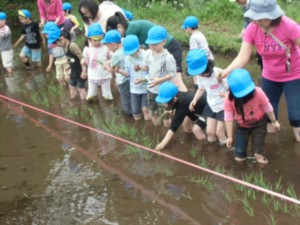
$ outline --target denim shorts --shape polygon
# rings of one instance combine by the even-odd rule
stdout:
[[[132,111],[133,115],[140,115],[142,112],[142,108],[144,108],[148,106],[148,101],[147,94],[139,94],[131,93],[131,103]]]
[[[238,125],[237,126],[235,134],[236,143],[235,144],[235,156],[239,158],[243,158],[247,157],[247,153],[248,143],[251,136],[252,146],[252,151],[253,153],[264,154],[264,150],[265,140],[267,132],[267,120],[265,117],[265,122],[260,125],[261,126],[257,126],[250,128],[248,128],[242,127]]]
[[[266,94],[269,99],[270,102],[274,109],[274,112],[277,119],[278,117],[279,102],[283,92],[285,97],[288,111],[288,116],[290,124],[293,127],[300,127],[300,102],[299,98],[300,94],[300,79],[284,82],[277,82],[269,80],[265,78],[262,78],[262,88],[263,90]]]
[[[29,58],[34,62],[40,62],[42,61],[42,57],[41,48],[37,49],[31,49],[29,48],[25,45],[24,45],[21,51],[20,55],[23,55]]]
[[[204,109],[203,114],[203,115],[207,117],[209,117],[215,119],[219,121],[224,121],[224,110],[220,111],[216,113],[212,111],[212,110],[208,104],[207,103]]]

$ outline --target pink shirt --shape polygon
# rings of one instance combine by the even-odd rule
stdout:
[[[45,20],[46,22],[50,21],[54,21],[53,22],[58,18],[59,18],[57,25],[60,25],[64,24],[65,19],[63,10],[62,9],[62,0],[52,0],[48,3],[45,2],[45,0],[37,0],[37,2],[41,20]]]
[[[243,121],[242,115],[238,114],[236,110],[234,105],[234,101],[230,101],[229,98],[229,92],[226,94],[224,104],[224,120],[226,121],[230,121],[237,120],[238,124],[242,127],[252,127],[252,124],[254,124],[261,119],[265,114],[266,113],[273,111],[273,108],[264,92],[263,92],[261,88],[255,86],[255,90],[253,98],[244,105],[244,114],[245,120],[246,122]]]
[[[258,53],[262,56],[263,62],[263,69],[262,76],[267,79],[278,82],[284,82],[292,80],[300,79],[300,49],[295,43],[296,40],[300,38],[300,26],[294,21],[287,17],[283,16],[281,21],[279,25],[275,26],[272,32],[273,35],[282,42],[285,46],[290,47],[291,59],[291,69],[290,73],[286,72],[286,66],[285,62],[287,61],[286,50],[277,42],[269,35],[266,35],[262,29],[255,23],[253,22],[247,27],[245,32],[243,36],[243,41],[255,45]]]

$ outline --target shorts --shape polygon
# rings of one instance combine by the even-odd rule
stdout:
[[[4,68],[13,67],[13,58],[14,54],[13,49],[9,49],[11,50],[2,51],[1,53],[2,63]]]
[[[148,101],[147,94],[139,94],[131,93],[131,100],[132,114],[135,115],[140,115],[142,112],[142,108],[148,107]]]
[[[203,114],[203,115],[207,117],[215,119],[219,121],[224,121],[224,110],[222,110],[218,112],[217,113],[212,111],[212,110],[208,104],[207,103],[204,109]]]
[[[32,49],[28,48],[25,44],[22,49],[20,53],[20,56],[23,56],[21,55],[31,58],[32,61],[35,62],[41,62],[42,60],[41,48],[37,49]]]
[[[73,72],[72,70],[69,82],[70,86],[76,87],[80,89],[85,88],[85,86],[86,78],[85,80],[81,79],[81,71],[77,71]]]
[[[56,75],[56,79],[61,80],[59,79],[64,79],[68,80],[69,76],[70,75],[65,74],[65,67],[70,66],[68,65],[68,61],[67,57],[60,57],[62,58],[55,59]]]

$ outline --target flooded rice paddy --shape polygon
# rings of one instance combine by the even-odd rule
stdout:
[[[152,225],[181,224],[222,225],[283,224],[296,225],[300,224],[300,206],[236,184],[229,181],[132,146],[101,134],[44,114],[0,97],[0,224],[63,225],[94,225],[98,224],[129,225],[148,224]],[[114,87],[114,101],[106,102],[99,96],[99,102],[89,105],[78,101],[68,101],[69,92],[59,87],[54,74],[35,69],[26,72],[21,65],[17,64],[14,78],[6,78],[3,68],[0,72],[0,94],[20,101],[55,114],[148,147],[153,148],[168,130],[162,127],[155,127],[149,122],[136,122],[131,118],[122,114],[117,91]],[[283,128],[278,134],[268,134],[266,141],[266,154],[269,161],[269,165],[260,165],[250,158],[244,163],[234,162],[233,153],[220,146],[197,141],[191,134],[184,134],[180,128],[174,139],[166,148],[165,153],[224,174],[229,175],[297,199],[300,195],[300,144],[295,141],[287,119],[284,100],[281,104],[280,122]],[[217,58],[220,67],[224,67],[229,63],[228,59]],[[257,75],[257,68],[255,63],[248,68]],[[191,87],[191,78],[185,77],[186,83]]]

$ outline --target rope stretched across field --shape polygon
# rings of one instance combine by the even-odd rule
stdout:
[[[189,162],[161,152],[157,151],[136,143],[127,140],[95,128],[88,126],[66,118],[49,112],[44,110],[25,103],[19,101],[0,94],[0,98],[10,101],[39,112],[50,116],[64,121],[78,126],[104,135],[119,141],[138,148],[148,151],[166,158],[180,163],[197,169],[214,175],[225,179],[244,186],[251,188],[282,199],[296,204],[300,205],[300,200],[292,198],[288,196],[272,191],[250,183],[244,181],[206,168],[200,166]]]

